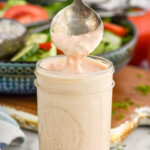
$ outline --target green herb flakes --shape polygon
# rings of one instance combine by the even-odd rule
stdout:
[[[125,101],[126,103],[127,101],[129,105],[133,105],[135,103],[131,101],[130,98],[126,98]]]
[[[120,146],[115,149],[118,150],[125,150],[123,149],[127,146],[125,145],[120,145]]]
[[[140,108],[140,104],[136,104],[136,107],[139,108]]]
[[[112,115],[116,114],[115,113],[114,109],[113,111],[112,109]]]
[[[125,100],[123,101],[130,102],[130,98],[125,98]]]
[[[130,105],[134,105],[134,102],[129,102]]]
[[[150,92],[150,86],[145,84],[142,84],[142,85],[135,87],[135,90],[143,95],[143,96],[147,96]]]
[[[128,110],[127,109],[130,107],[128,106],[135,104],[129,99],[131,98],[126,98],[122,101],[118,102],[114,102],[112,106],[114,109],[114,107],[124,109]]]
[[[142,74],[137,74],[138,79],[139,78],[142,78]]]
[[[124,109],[128,109],[129,105],[127,102],[122,101],[120,102],[115,102],[113,103],[113,107],[121,108]]]
[[[124,116],[121,114],[117,116],[118,121],[119,120],[123,119]]]

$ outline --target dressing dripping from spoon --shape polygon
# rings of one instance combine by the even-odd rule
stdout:
[[[96,13],[96,12],[84,4],[83,0],[74,0],[74,2],[69,6],[60,11],[54,18],[51,24],[51,34],[52,40],[56,47],[63,51],[66,56],[67,54],[67,61],[65,66],[63,70],[62,69],[63,72],[78,73],[84,72],[84,70],[81,66],[81,64],[86,56],[90,54],[99,44],[102,39],[103,33],[103,26],[102,22],[100,18]]]

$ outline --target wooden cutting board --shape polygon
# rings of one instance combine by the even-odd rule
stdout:
[[[145,85],[143,86],[148,85],[150,86],[150,72],[134,67],[130,66],[126,66],[128,67],[125,67],[120,71],[115,74],[114,79],[116,84],[114,89],[113,96],[113,110],[112,119],[111,140],[112,146],[114,146],[119,143],[123,141],[136,126],[140,123],[148,125],[150,125],[150,94],[149,92],[146,96],[139,92],[135,89],[137,86]],[[1,94],[0,99],[0,105],[2,105],[10,115],[11,115],[19,122],[22,127],[34,130],[38,129],[37,128],[37,105],[36,96],[2,96]]]

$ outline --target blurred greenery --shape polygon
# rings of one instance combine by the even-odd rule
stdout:
[[[64,2],[59,2],[59,1],[47,6],[45,6],[46,11],[48,12],[50,16],[53,16],[57,13],[63,8],[69,5],[74,1],[72,0],[68,0]]]
[[[98,55],[100,54],[109,52],[115,50],[119,48],[123,45],[130,41],[132,38],[134,33],[132,29],[131,31],[131,26],[127,23],[126,18],[120,17],[122,18],[116,17],[107,17],[101,19],[106,22],[111,22],[115,24],[117,24],[123,26],[127,29],[127,33],[124,37],[120,37],[111,32],[105,30],[104,35],[102,41],[99,45],[95,50],[95,51],[90,54],[93,55]],[[51,18],[53,18],[60,10],[69,5],[74,1],[72,0],[67,0],[65,1],[57,1],[53,3],[50,3],[50,0],[48,5],[42,5],[43,7],[48,13]],[[30,1],[36,1],[36,3],[41,2],[47,2],[43,0],[8,0],[4,8],[0,10],[0,17],[2,17],[5,12],[8,8],[16,5],[25,4]],[[48,29],[43,31],[40,33],[44,33],[48,35],[48,41],[51,41],[50,30],[51,29]],[[43,51],[41,50],[39,50],[36,55],[34,59],[34,56],[32,59],[34,60],[38,58],[42,55]],[[35,28],[33,27],[35,26],[28,28],[29,29]]]
[[[12,6],[24,4],[28,3],[25,1],[27,0],[8,0],[7,3],[7,5],[11,7]]]

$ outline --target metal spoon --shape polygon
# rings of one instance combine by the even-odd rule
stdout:
[[[51,24],[51,32],[56,33],[58,33],[64,35],[79,35],[84,34],[95,31],[98,27],[99,27],[103,28],[101,19],[100,18],[94,10],[93,10],[84,3],[83,0],[74,0],[74,2],[69,6],[60,11],[54,18]]]

